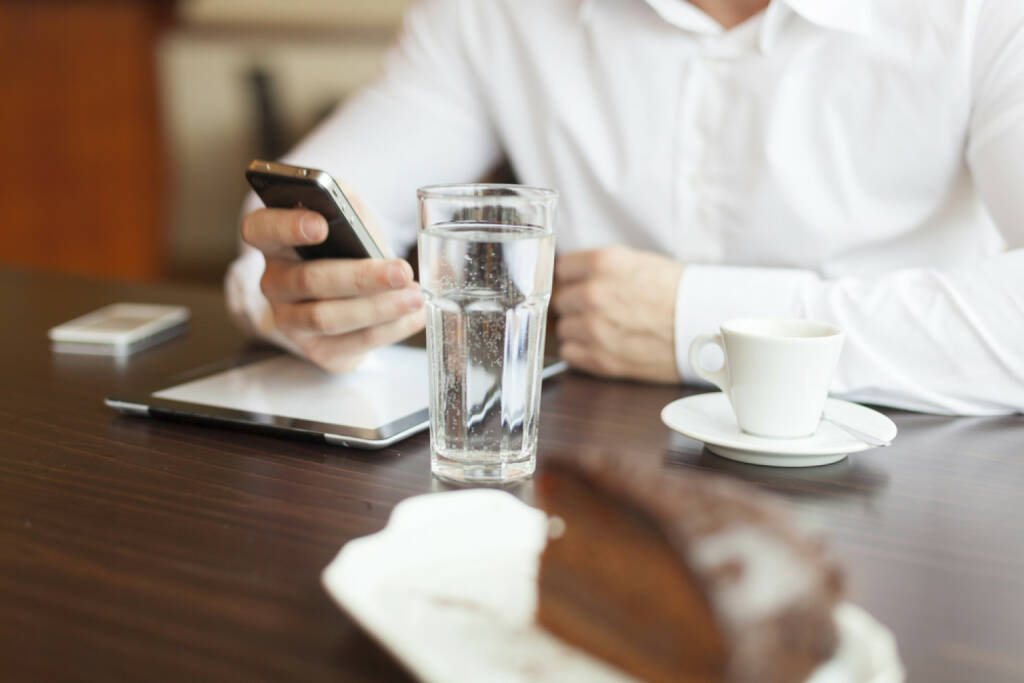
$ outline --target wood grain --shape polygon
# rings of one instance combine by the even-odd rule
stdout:
[[[103,395],[148,385],[244,350],[246,343],[228,324],[219,291],[167,286],[135,287],[77,278],[0,271],[0,318],[6,339],[0,359],[0,676],[5,680],[216,680],[409,681],[402,669],[331,603],[319,584],[319,573],[346,541],[382,528],[393,505],[408,496],[446,488],[430,479],[427,438],[421,434],[382,452],[371,453],[198,426],[119,416],[102,405]],[[1024,517],[1020,513],[1024,480],[1024,417],[960,419],[890,412],[901,432],[892,448],[863,452],[835,465],[797,471],[755,467],[722,460],[660,424],[659,410],[685,390],[609,381],[572,374],[549,384],[543,393],[540,458],[554,449],[616,447],[624,457],[657,461],[669,477],[692,468],[717,471],[782,495],[809,526],[821,530],[849,576],[850,597],[894,630],[912,681],[1013,681],[1024,673]],[[118,299],[190,305],[194,323],[188,335],[119,363],[110,359],[52,354],[45,336],[46,328]],[[514,491],[528,501],[533,495],[529,481]]]

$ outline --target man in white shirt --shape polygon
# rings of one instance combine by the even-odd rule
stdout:
[[[413,7],[381,77],[316,129],[286,160],[326,170],[353,186],[398,251],[415,241],[415,187],[478,179],[507,155],[521,182],[560,190],[555,307],[560,351],[574,366],[598,374],[666,382],[695,380],[686,352],[693,337],[737,316],[806,317],[837,322],[848,334],[832,392],[853,399],[948,414],[993,414],[1024,411],[1024,2],[1014,0],[427,0]],[[308,212],[259,210],[246,215],[241,232],[249,244],[228,273],[228,304],[247,326],[337,372],[351,368],[368,349],[404,338],[422,326],[422,298],[406,262],[296,261],[291,246],[318,242],[327,232],[322,218]]]

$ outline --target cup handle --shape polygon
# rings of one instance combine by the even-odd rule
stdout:
[[[721,333],[701,334],[694,338],[689,350],[689,361],[692,369],[699,377],[716,385],[725,393],[729,393],[729,381],[728,360],[725,356],[724,346]],[[724,360],[721,368],[717,370],[708,370],[701,365],[699,357],[703,348],[710,344],[718,345],[722,350]]]

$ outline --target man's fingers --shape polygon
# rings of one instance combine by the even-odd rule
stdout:
[[[561,317],[558,321],[556,327],[556,335],[560,342],[571,342],[613,350],[616,339],[621,341],[622,336],[606,321],[596,315],[576,314]]]
[[[613,246],[559,255],[555,263],[555,280],[561,284],[570,284],[599,275],[606,275],[614,273],[622,266],[627,249],[620,246]]]
[[[551,306],[560,315],[573,315],[595,310],[608,300],[605,283],[599,280],[586,280],[566,286],[562,285],[555,289],[552,297]]]
[[[292,302],[357,297],[390,290],[404,289],[413,283],[413,272],[409,263],[400,259],[319,259],[310,261],[296,262],[268,259],[261,283],[262,292],[271,302]]]
[[[596,375],[608,377],[620,377],[625,376],[625,368],[616,358],[592,346],[571,341],[562,344],[559,349],[559,356],[569,363],[570,367]]]
[[[373,349],[403,340],[423,328],[425,317],[423,309],[390,322],[361,329],[347,334],[328,336],[317,336],[304,339],[300,342],[301,348],[311,360],[324,369],[333,372],[347,372],[354,368],[353,358],[358,358]]]
[[[555,261],[555,279],[561,286],[574,283],[594,274],[594,261],[599,250],[589,250],[559,255]]]
[[[326,220],[319,214],[313,211],[298,209],[262,209],[251,212],[242,220],[241,233],[244,241],[260,250],[268,256],[277,258],[286,257],[294,258],[293,247],[298,246],[318,244],[326,239],[328,230]]]
[[[332,299],[275,306],[275,321],[279,328],[291,331],[310,332],[326,335],[337,335],[396,320],[423,307],[423,296],[418,287],[414,285],[401,290],[380,293],[369,296],[344,299]]]

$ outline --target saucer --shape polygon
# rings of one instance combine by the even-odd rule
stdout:
[[[662,410],[661,419],[667,426],[691,438],[704,442],[709,451],[722,457],[750,464],[783,467],[804,467],[825,465],[840,461],[851,453],[873,448],[834,425],[826,422],[821,423],[816,433],[807,437],[788,439],[761,437],[745,433],[738,426],[727,396],[722,391],[691,396],[670,403]],[[829,397],[825,405],[825,414],[854,428],[890,441],[897,435],[896,425],[885,415],[861,405]]]

